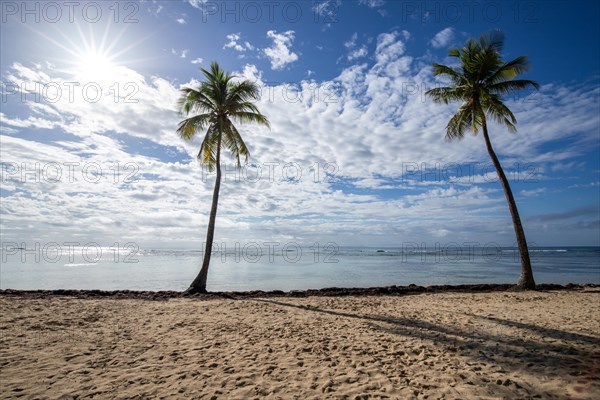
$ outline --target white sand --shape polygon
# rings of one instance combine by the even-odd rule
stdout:
[[[463,294],[427,294],[399,297],[323,297],[201,301],[185,299],[158,301],[59,298],[31,299],[0,297],[0,398],[113,398],[324,399],[420,398],[439,399],[545,398],[600,399],[600,292],[551,292]]]

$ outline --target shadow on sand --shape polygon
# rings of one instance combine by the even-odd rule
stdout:
[[[574,389],[583,395],[590,390],[590,385],[599,386],[593,390],[600,390],[600,338],[491,316],[462,313],[474,324],[484,324],[488,329],[468,328],[442,325],[416,318],[402,318],[328,310],[308,305],[300,305],[272,299],[251,299],[255,301],[267,303],[279,306],[299,309],[307,312],[325,314],[338,317],[362,320],[372,329],[391,334],[428,341],[442,347],[446,351],[452,351],[465,358],[465,363],[484,363],[494,365],[506,371],[518,374],[525,371],[529,374],[536,375],[543,379],[562,379],[568,375],[577,382]]]

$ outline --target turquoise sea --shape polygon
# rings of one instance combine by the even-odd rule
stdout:
[[[297,290],[330,287],[363,287],[416,284],[421,285],[497,283],[513,283],[518,280],[520,269],[518,253],[514,248],[440,246],[425,248],[415,244],[395,248],[339,247],[332,243],[328,245],[300,245],[293,243],[282,245],[252,243],[230,247],[213,253],[209,275],[208,291],[272,290]],[[85,248],[19,248],[2,246],[0,273],[0,289],[26,289],[185,290],[198,271],[202,260],[202,252],[190,250],[141,249],[133,246],[122,246],[118,249],[89,246]],[[575,284],[589,283],[600,284],[600,247],[545,247],[530,249],[536,283]]]

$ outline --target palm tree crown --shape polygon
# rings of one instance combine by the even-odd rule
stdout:
[[[259,90],[256,84],[247,80],[237,83],[233,81],[234,76],[224,72],[217,63],[213,62],[210,71],[200,68],[206,79],[196,88],[181,88],[182,94],[178,102],[178,107],[182,116],[194,115],[183,120],[177,128],[178,136],[187,141],[192,140],[197,132],[207,128],[206,133],[197,157],[213,171],[217,162],[217,154],[223,146],[229,149],[239,167],[241,155],[247,161],[249,154],[249,150],[233,122],[254,122],[270,127],[268,120],[251,101],[257,99],[259,95]]]
[[[458,110],[447,124],[446,138],[450,140],[463,137],[468,128],[475,134],[485,123],[487,115],[497,122],[506,125],[510,132],[516,132],[516,119],[514,115],[502,101],[502,96],[529,87],[539,89],[539,85],[534,81],[522,79],[512,79],[530,68],[527,56],[520,56],[509,62],[503,62],[501,55],[504,38],[502,33],[495,31],[482,35],[479,40],[469,39],[463,48],[451,48],[448,52],[449,56],[459,58],[461,67],[455,68],[439,64],[433,64],[433,75],[438,76],[445,76],[451,80],[452,86],[434,88],[426,93],[436,102],[446,104],[459,100],[461,104]]]

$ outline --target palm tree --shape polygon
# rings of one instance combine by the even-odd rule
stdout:
[[[241,167],[240,156],[245,157],[246,163],[249,156],[249,150],[233,122],[254,122],[270,127],[269,121],[252,102],[259,97],[259,89],[256,84],[247,80],[237,83],[232,80],[234,76],[224,72],[217,63],[213,62],[210,71],[200,68],[206,79],[201,83],[197,89],[189,88],[182,88],[178,106],[181,115],[187,117],[178,125],[177,132],[182,139],[189,141],[193,139],[198,132],[207,128],[197,158],[212,172],[216,170],[216,176],[202,267],[199,273],[186,291],[188,293],[206,292],[206,286],[211,255],[221,179],[221,147],[227,147],[237,162],[237,166]]]
[[[512,218],[521,260],[521,274],[516,287],[523,289],[535,289],[535,284],[525,234],[508,180],[494,151],[489,137],[486,119],[489,117],[498,123],[506,125],[510,133],[516,133],[516,118],[502,100],[502,96],[529,87],[539,89],[539,85],[533,80],[513,79],[530,68],[527,56],[520,56],[509,62],[503,62],[501,55],[504,39],[504,35],[496,30],[481,36],[479,40],[469,39],[463,48],[451,48],[448,52],[449,56],[458,58],[460,62],[459,67],[452,67],[435,63],[432,66],[435,77],[440,75],[450,79],[451,86],[434,88],[425,93],[437,103],[447,104],[456,101],[462,102],[446,126],[446,140],[461,139],[469,128],[475,136],[481,127],[488,153],[492,160],[502,185]]]

